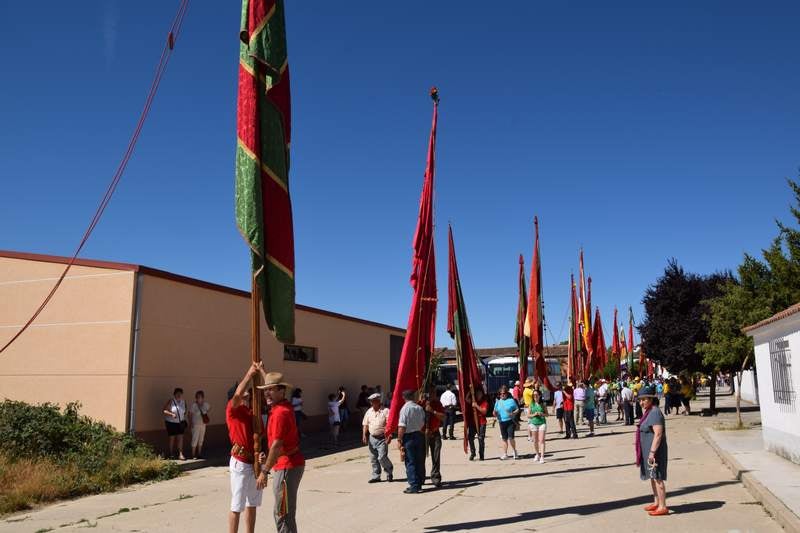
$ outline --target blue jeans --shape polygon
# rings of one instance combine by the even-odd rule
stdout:
[[[405,449],[405,464],[408,483],[410,487],[415,490],[420,490],[425,478],[425,446],[424,437],[421,432],[404,433],[403,440],[403,446]]]

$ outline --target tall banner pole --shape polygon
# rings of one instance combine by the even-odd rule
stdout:
[[[251,381],[252,390],[251,397],[251,401],[253,416],[253,436],[254,456],[255,460],[253,465],[255,476],[258,477],[260,473],[260,469],[258,458],[261,451],[261,444],[262,424],[261,413],[262,399],[261,390],[257,388],[261,380],[261,375],[259,373],[254,375]],[[255,272],[252,278],[251,301],[251,359],[253,363],[257,363],[261,360],[260,351],[260,298],[257,280],[258,272]]]

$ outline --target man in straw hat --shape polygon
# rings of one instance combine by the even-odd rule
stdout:
[[[259,372],[260,364],[253,363],[241,380],[228,394],[229,400],[226,407],[226,422],[231,443],[230,460],[229,464],[231,491],[231,504],[228,522],[229,526],[229,533],[237,533],[241,515],[244,510],[246,532],[252,533],[255,527],[256,509],[261,505],[262,491],[258,488],[254,472],[253,413],[249,405],[249,390],[251,378]]]
[[[366,412],[362,420],[362,443],[368,446],[371,456],[372,476],[368,483],[380,482],[382,470],[386,472],[387,481],[391,482],[393,478],[393,465],[388,456],[388,445],[385,438],[385,430],[389,409],[382,406],[382,398],[380,393],[372,393],[367,399],[372,406]]]
[[[292,406],[288,398],[292,385],[284,381],[282,373],[276,372],[265,373],[260,366],[263,384],[257,387],[263,389],[268,400],[273,402],[267,426],[267,439],[268,453],[259,455],[259,463],[263,466],[257,485],[262,489],[266,484],[269,471],[273,471],[274,516],[277,532],[282,533],[297,533],[296,514],[298,488],[304,472],[305,461],[299,447],[299,435]]]

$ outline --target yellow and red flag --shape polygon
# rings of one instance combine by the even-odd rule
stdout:
[[[543,331],[543,308],[541,274],[541,263],[539,239],[538,217],[534,217],[535,239],[531,272],[530,289],[524,331],[525,335],[530,338],[530,350],[534,363],[534,373],[537,379],[549,390],[555,390],[549,380],[547,366],[543,351],[544,344]]]

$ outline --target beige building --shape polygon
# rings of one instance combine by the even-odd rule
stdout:
[[[83,413],[160,445],[164,439],[164,422],[160,411],[175,387],[183,387],[188,403],[196,390],[203,389],[211,408],[207,442],[220,445],[226,441],[224,414],[227,390],[241,377],[249,363],[249,293],[138,265],[78,260],[57,293],[36,321],[0,358],[0,397],[35,403],[80,401]],[[300,305],[296,307],[296,345],[285,346],[277,342],[262,323],[262,356],[266,369],[280,371],[295,386],[302,388],[309,425],[319,427],[325,424],[327,395],[341,385],[347,386],[352,411],[361,384],[381,385],[386,392],[391,386],[390,366],[396,368],[403,342],[404,329]],[[0,251],[0,345],[4,345],[32,314],[60,275],[68,258]]]

